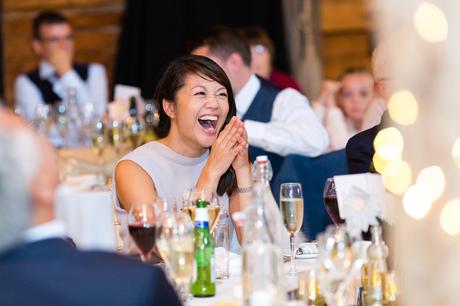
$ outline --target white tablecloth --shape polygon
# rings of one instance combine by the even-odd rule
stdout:
[[[194,297],[187,306],[210,306],[220,302],[240,302],[242,294],[241,265],[241,259],[239,255],[231,254],[230,259],[230,278],[222,280],[217,280],[216,287],[216,295],[212,297],[208,297],[202,298]],[[314,268],[315,264],[315,260],[309,259],[304,260],[296,259],[296,267],[299,272],[306,271]],[[297,288],[298,280],[290,280],[286,273],[285,284],[286,290],[291,290]],[[285,263],[285,272],[289,271],[289,263]]]
[[[68,236],[74,241],[78,248],[83,249],[95,249],[113,251],[117,251],[117,244],[114,219],[111,196],[109,191],[100,192],[88,191],[88,187],[94,182],[94,176],[82,176],[66,182],[60,185],[55,203],[55,217],[63,222]]]

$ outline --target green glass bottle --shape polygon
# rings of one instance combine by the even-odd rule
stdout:
[[[205,297],[214,296],[216,291],[215,284],[215,274],[214,251],[213,241],[209,231],[209,218],[207,206],[209,204],[205,201],[199,200],[196,202],[195,225],[194,241],[195,247],[195,268],[191,290],[193,296],[200,297]]]

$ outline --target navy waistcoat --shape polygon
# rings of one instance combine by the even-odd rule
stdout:
[[[41,79],[38,68],[37,68],[26,74],[30,81],[32,81],[39,90],[46,105],[47,104],[52,104],[58,101],[62,101],[66,97],[61,97],[53,91],[53,84],[47,79]],[[88,79],[88,65],[76,63],[74,63],[73,68],[84,82]]]
[[[267,123],[271,121],[274,101],[276,97],[281,90],[269,82],[259,77],[258,78],[261,84],[260,88],[247,111],[241,120],[250,120]],[[275,177],[279,170],[284,159],[285,158],[275,153],[265,151],[263,148],[251,146],[250,144],[249,149],[250,160],[254,162],[255,158],[260,155],[267,155],[271,163],[273,170],[273,177]]]

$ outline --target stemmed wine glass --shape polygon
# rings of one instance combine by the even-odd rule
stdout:
[[[168,267],[169,263],[169,242],[172,238],[175,225],[176,211],[176,199],[171,197],[172,198],[165,198],[162,202],[162,209],[159,215],[157,224],[156,239],[156,245],[159,252],[162,258]]]
[[[341,219],[340,217],[335,186],[334,178],[332,177],[331,177],[327,179],[324,187],[323,196],[324,205],[329,215],[336,226],[345,223],[345,220]]]
[[[319,239],[320,247],[320,262],[321,266],[320,273],[318,278],[320,290],[325,297],[327,304],[334,306],[345,305],[347,299],[350,281],[354,276],[354,255],[351,246],[351,242],[343,224],[338,226],[329,226]]]
[[[171,237],[169,241],[169,250],[168,261],[171,274],[177,286],[178,291],[181,298],[184,303],[191,299],[191,295],[189,292],[189,285],[193,274],[194,252],[194,227],[188,214],[181,211],[177,211],[175,216],[173,229]]]
[[[131,117],[127,119],[128,136],[131,142],[132,148],[133,149],[134,149],[141,145],[144,139],[144,126],[142,123],[142,121],[134,117]]]
[[[292,274],[298,273],[295,267],[295,236],[299,231],[303,222],[303,217],[304,207],[302,189],[301,185],[298,183],[282,183],[280,189],[280,207],[285,227],[288,232],[290,236],[290,252],[291,256],[289,273]]]
[[[105,185],[104,162],[104,151],[106,144],[106,136],[105,125],[102,121],[98,121],[95,125],[93,133],[92,142],[94,150],[95,149],[97,156],[98,169],[97,178],[97,184],[92,187],[92,189],[98,189],[102,191],[108,190]]]
[[[188,213],[193,223],[195,222],[195,211],[197,202],[200,201],[206,202],[206,207],[208,208],[210,232],[212,233],[217,223],[221,209],[221,205],[218,198],[217,193],[211,190],[204,188],[191,188],[189,195],[189,199],[186,203],[182,208],[182,210]]]
[[[130,236],[131,236],[139,250],[141,255],[141,260],[144,262],[148,262],[150,259],[150,254],[153,249],[155,245],[156,217],[156,212],[154,204],[148,204],[143,203],[139,204],[133,204],[129,210],[128,219],[128,224]]]

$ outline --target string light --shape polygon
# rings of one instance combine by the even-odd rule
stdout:
[[[413,20],[415,28],[420,37],[425,40],[429,42],[434,43],[440,42],[446,39],[448,34],[448,23],[443,11],[433,4],[428,2],[422,2],[415,12]]]
[[[440,223],[443,230],[450,235],[454,236],[460,233],[460,200],[454,200],[447,203],[442,210],[440,217]]]
[[[413,124],[416,120],[418,113],[418,107],[417,100],[411,92],[407,90],[401,90],[393,94],[389,101],[388,105],[388,109],[390,117],[396,122],[402,125],[408,125]]]

